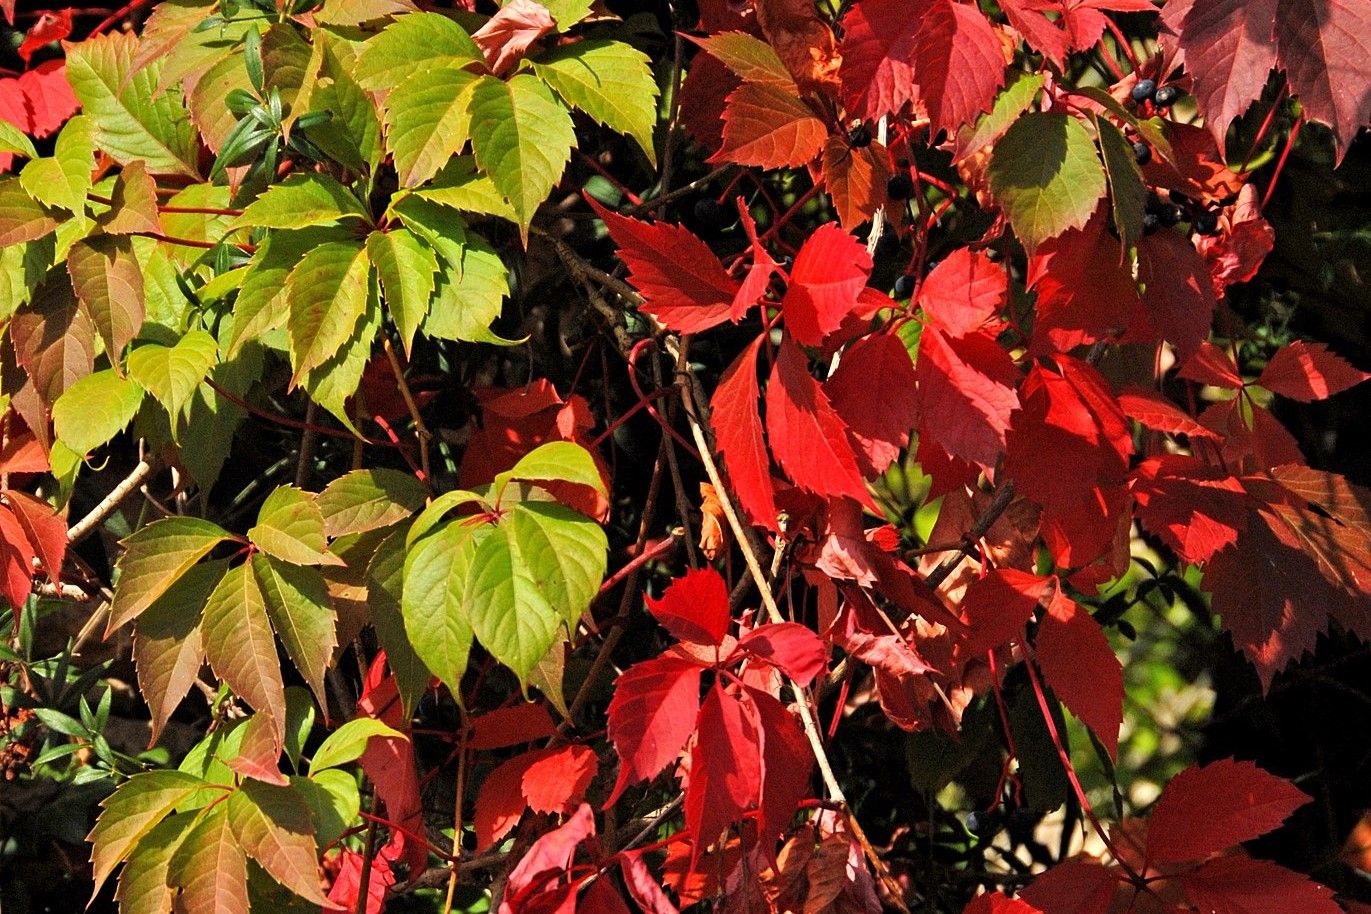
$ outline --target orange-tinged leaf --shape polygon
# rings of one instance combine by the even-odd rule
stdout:
[[[283,746],[277,742],[277,734],[282,728],[267,711],[257,711],[242,726],[242,736],[236,756],[226,761],[228,767],[245,778],[258,780],[270,785],[285,786],[289,781],[281,771],[279,761]]]
[[[154,521],[123,540],[124,553],[116,563],[119,573],[111,606],[107,634],[139,616],[169,589],[184,574],[213,548],[228,537],[227,532],[213,523],[193,517],[178,516]]]
[[[796,91],[794,82],[782,61],[770,44],[755,36],[739,31],[726,31],[701,37],[683,36],[720,62],[739,78],[751,83],[768,84]]]
[[[228,571],[211,594],[205,607],[201,630],[210,666],[232,689],[255,709],[268,711],[281,728],[286,717],[284,688],[274,640],[261,589],[249,562]],[[278,730],[276,738],[278,744],[282,743],[282,733]]]
[[[996,320],[1008,302],[1009,286],[1005,267],[992,261],[985,252],[963,247],[955,250],[930,271],[919,290],[917,301],[926,318],[952,336],[965,336]]]
[[[874,218],[876,212],[887,203],[886,185],[891,175],[889,156],[881,144],[873,142],[862,148],[855,148],[849,145],[843,137],[831,136],[825,143],[823,151],[823,170],[826,187],[843,228],[850,230]]]
[[[121,370],[123,348],[138,334],[144,320],[145,308],[143,275],[129,239],[121,236],[97,235],[79,241],[73,245],[68,256],[67,265],[75,293],[97,328],[116,369]]]
[[[816,346],[842,325],[844,319],[859,307],[860,295],[873,266],[871,257],[862,244],[836,224],[830,223],[819,227],[806,240],[796,255],[782,307],[787,330],[801,345]]]
[[[4,494],[35,555],[41,559],[44,571],[53,583],[59,582],[63,560],[67,545],[67,523],[49,504],[20,491],[6,490]]]
[[[598,759],[593,749],[585,745],[570,744],[558,748],[541,750],[523,772],[520,783],[520,791],[529,808],[536,812],[560,815],[566,815],[580,803],[588,786],[598,772]]]
[[[276,786],[251,779],[242,783],[227,802],[228,824],[233,836],[244,851],[278,882],[299,896],[313,903],[322,905],[328,902],[321,889],[313,822],[309,806],[301,794],[287,785]]]
[[[688,570],[684,576],[673,579],[660,598],[646,597],[647,607],[662,625],[678,640],[716,646],[722,642],[730,624],[729,593],[723,577],[712,567]]]
[[[723,144],[709,160],[765,168],[797,167],[807,164],[818,155],[827,136],[827,129],[809,106],[792,90],[766,83],[744,82],[729,94],[723,114]]]
[[[49,409],[59,396],[77,381],[93,372],[96,334],[95,325],[76,299],[68,278],[61,274],[51,274],[28,304],[21,307],[10,320],[9,331],[17,361],[32,381],[39,400]],[[34,422],[34,429],[47,424]]]
[[[203,786],[203,782],[192,775],[174,770],[160,770],[133,775],[102,803],[102,812],[87,839],[92,845],[92,862],[95,887],[92,898],[99,893],[100,888],[116,866],[128,856],[145,836],[181,802]]]
[[[481,50],[491,71],[498,75],[504,72],[520,60],[534,42],[555,28],[557,24],[546,7],[534,0],[509,0],[472,35],[472,39]]]
[[[1331,351],[1322,343],[1297,340],[1277,350],[1255,382],[1282,396],[1301,402],[1325,399],[1370,379],[1371,374],[1357,369]]]
[[[228,804],[222,803],[208,809],[193,829],[184,839],[171,864],[172,884],[180,886],[179,907],[187,914],[241,914],[250,910],[247,887],[247,857],[229,825]]]
[[[1218,435],[1155,391],[1134,387],[1120,392],[1117,398],[1120,406],[1125,415],[1147,428],[1173,435],[1181,435],[1218,440]]]
[[[1226,759],[1201,767],[1191,767],[1177,775],[1167,784],[1149,819],[1147,850],[1152,861],[1163,863],[1176,863],[1201,859],[1262,835],[1277,827],[1294,811],[1310,801],[1310,797],[1287,781],[1263,770],[1250,762]]]
[[[139,688],[151,711],[151,730],[150,745],[154,743],[176,707],[189,691],[204,661],[204,652],[199,622],[206,600],[224,574],[227,563],[213,560],[191,568],[140,616],[136,627],[133,650]]]
[[[752,6],[763,33],[802,91],[808,94],[832,94],[838,87],[838,69],[841,59],[837,52],[835,36],[832,27],[820,17],[814,3],[809,0],[754,0]]]

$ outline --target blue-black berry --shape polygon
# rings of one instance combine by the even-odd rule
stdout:
[[[1162,208],[1158,215],[1161,224],[1166,227],[1172,227],[1178,224],[1181,220],[1184,214],[1181,208],[1173,204],[1168,204]]]
[[[1153,96],[1154,104],[1159,108],[1166,108],[1171,106],[1180,96],[1180,90],[1173,86],[1167,86],[1156,90]]]
[[[894,293],[897,298],[907,298],[911,296],[914,290],[915,282],[915,278],[909,274],[904,274],[897,278],[894,284]]]
[[[1142,79],[1137,82],[1133,88],[1131,94],[1132,99],[1137,103],[1141,103],[1152,98],[1157,89],[1157,85],[1154,79]]]
[[[695,218],[704,225],[710,227],[716,227],[720,224],[722,215],[722,208],[718,201],[712,198],[704,198],[697,201],[694,207]]]
[[[907,173],[897,173],[888,180],[886,189],[888,197],[893,200],[904,200],[910,197],[913,190],[913,181]]]
[[[978,810],[973,810],[966,815],[965,822],[966,830],[975,836],[982,838],[994,833],[996,829],[996,818],[993,814]]]
[[[850,147],[859,149],[869,146],[872,141],[872,136],[870,131],[866,124],[862,123],[855,126],[848,133],[847,140]]]
[[[1136,142],[1132,144],[1132,151],[1136,162],[1140,165],[1147,165],[1152,159],[1152,151],[1150,146],[1144,142]]]
[[[1155,213],[1146,213],[1143,217],[1142,223],[1144,234],[1152,234],[1160,228],[1161,224],[1161,218],[1159,214]]]
[[[1205,210],[1196,214],[1192,226],[1195,232],[1202,235],[1211,235],[1216,233],[1218,228],[1218,214],[1213,211]]]

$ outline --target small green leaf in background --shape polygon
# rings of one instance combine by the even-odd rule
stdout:
[[[405,735],[374,718],[363,717],[345,723],[326,738],[312,758],[310,766],[310,776],[313,777],[324,770],[345,765],[361,757],[370,739],[376,737],[405,739]]]

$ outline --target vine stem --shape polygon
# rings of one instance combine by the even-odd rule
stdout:
[[[94,531],[102,521],[108,517],[128,495],[138,488],[152,471],[152,464],[143,458],[126,477],[122,480],[89,512],[68,530],[67,537],[68,543],[73,545],[82,541]]]
[[[400,392],[414,424],[419,446],[420,465],[425,485],[431,485],[432,477],[429,456],[429,446],[432,436],[422,418],[416,401],[404,376],[403,368],[388,336],[382,334],[383,348]]]
[[[465,743],[459,749],[457,777],[456,778],[453,820],[454,831],[451,858],[451,870],[447,885],[443,909],[443,914],[450,914],[458,881],[462,850],[463,812],[463,800],[468,754]],[[466,734],[469,727],[466,710],[461,708],[462,733]]]
[[[688,363],[684,363],[679,377],[682,401],[693,438],[696,442],[705,471],[716,491],[723,511],[740,549],[749,572],[760,594],[769,619],[774,623],[784,622],[785,618],[776,601],[767,576],[758,559],[747,530],[742,524],[712,453],[700,420],[694,400]],[[849,827],[896,905],[905,914],[910,914],[901,888],[865,834],[850,806],[831,766],[807,694],[796,684],[792,683],[798,699],[796,703],[803,728],[826,788],[833,799],[844,807]],[[679,360],[680,349],[673,337],[667,337],[667,351]],[[783,541],[778,543],[778,550],[783,548]]]

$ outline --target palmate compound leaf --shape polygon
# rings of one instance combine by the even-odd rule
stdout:
[[[989,172],[991,190],[1023,244],[1031,253],[1040,243],[1086,223],[1106,191],[1106,176],[1093,142],[1082,121],[1066,114],[1031,112],[1020,117],[995,146]]]
[[[1167,784],[1149,819],[1147,849],[1151,859],[1161,863],[1177,863],[1201,859],[1262,835],[1277,827],[1293,812],[1310,801],[1310,797],[1287,781],[1263,770],[1250,762],[1228,759],[1184,770]]]
[[[224,575],[227,565],[226,561],[211,561],[192,566],[139,616],[135,632],[133,651],[137,672],[139,688],[151,711],[151,744],[155,744],[162,729],[179,703],[189,691],[204,661],[203,643],[199,624],[202,610],[210,594]]]
[[[246,562],[228,571],[211,594],[205,607],[201,628],[207,657],[216,674],[255,709],[269,712],[277,725],[276,742],[282,743],[286,708],[284,687],[264,595],[250,562]]]
[[[486,173],[513,208],[523,241],[527,243],[528,230],[535,210],[546,198],[561,176],[576,140],[570,113],[553,95],[546,85],[531,74],[517,74],[506,82],[485,75],[478,80],[471,97],[471,141],[478,167]]]
[[[651,71],[649,57],[626,43],[599,39],[590,39],[557,48],[532,60],[534,70],[567,104],[582,111],[603,125],[633,138],[655,167],[656,161],[652,132],[657,119],[658,87]]]
[[[248,863],[246,853],[229,825],[228,804],[220,803],[203,812],[194,828],[187,834],[173,857],[170,869],[171,883],[181,888],[178,905],[188,914],[241,914],[251,909],[248,894]]]
[[[162,519],[148,524],[122,541],[124,552],[116,563],[117,575],[106,634],[111,633],[145,611],[197,562],[219,543],[230,538],[228,532],[211,522],[196,518],[183,516]]]
[[[359,242],[329,242],[309,251],[291,271],[286,281],[286,300],[289,307],[288,328],[292,361],[296,380],[335,357],[353,334],[367,309],[371,275],[365,247]]]
[[[390,93],[387,99],[384,114],[386,146],[392,153],[403,187],[415,187],[433,177],[470,139],[473,99],[479,78],[470,72],[454,67],[415,71]]]
[[[289,786],[276,786],[245,778],[227,801],[228,826],[233,836],[244,851],[278,882],[295,894],[315,904],[327,904],[321,889],[313,820],[309,805],[302,794]]]
[[[102,803],[102,812],[87,839],[92,845],[92,862],[95,887],[92,898],[99,893],[100,888],[116,866],[125,859],[153,828],[183,801],[202,787],[204,782],[192,775],[175,770],[160,770],[133,775]]]
[[[252,569],[264,599],[267,614],[287,653],[313,691],[321,707],[328,707],[324,686],[324,675],[337,643],[337,616],[330,602],[327,582],[317,569],[282,561],[273,556],[259,553],[251,558]]]

